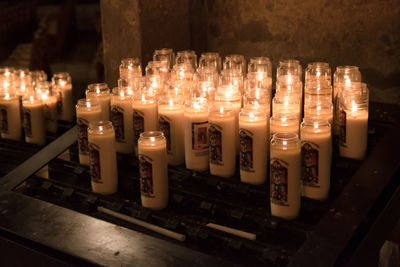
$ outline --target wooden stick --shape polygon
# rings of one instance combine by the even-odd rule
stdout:
[[[256,234],[251,233],[239,230],[225,226],[220,225],[212,223],[210,223],[206,224],[207,227],[222,231],[237,236],[247,239],[252,240],[256,240]]]
[[[185,241],[186,237],[185,235],[177,233],[161,227],[142,221],[126,215],[108,209],[100,206],[97,209],[98,211],[115,217],[126,221],[137,225],[160,234],[177,240],[182,242]]]

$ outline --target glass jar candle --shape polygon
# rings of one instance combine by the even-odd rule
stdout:
[[[37,81],[35,90],[38,97],[39,98],[43,101],[44,105],[45,126],[47,132],[52,134],[56,134],[58,130],[57,97],[50,94],[51,83],[47,81]]]
[[[234,175],[236,164],[235,141],[236,143],[235,134],[235,115],[231,105],[217,102],[212,106],[210,107],[208,116],[209,124],[208,132],[209,134],[209,151],[210,173],[213,175],[224,177],[230,177]]]
[[[41,146],[46,143],[46,131],[45,124],[44,107],[44,102],[33,94],[27,96],[23,101],[23,122],[25,133],[25,142],[30,143],[36,144]]]
[[[332,150],[332,146],[331,125],[326,119],[314,118],[304,118],[300,129],[301,141],[302,167],[301,167],[304,196],[312,199],[323,200],[327,199],[329,195],[330,181]]]
[[[232,55],[228,55],[224,58],[223,67],[224,70],[233,70],[231,69],[239,70],[241,74],[242,77],[245,77],[247,71],[246,69],[247,65],[246,60],[244,56],[239,54],[230,54]]]
[[[204,67],[197,69],[197,73],[196,71],[197,77],[197,81],[200,82],[211,82],[213,83],[215,88],[218,86],[219,74],[217,70],[213,67]]]
[[[183,164],[185,159],[185,151],[184,144],[185,146],[184,129],[184,102],[182,98],[174,96],[165,96],[160,98],[158,102],[158,117],[159,129],[163,134],[166,140],[167,154],[167,160],[169,165],[175,166]]]
[[[168,203],[168,169],[167,162],[166,141],[161,131],[142,132],[138,141],[138,154],[140,178],[140,186],[142,206],[151,209],[158,210],[167,207]]]
[[[301,66],[299,61],[294,59],[289,59],[287,60],[283,60],[279,61],[279,64],[277,68],[277,82],[283,79],[287,79],[287,77],[296,77],[297,80],[301,81],[302,79],[302,66]]]
[[[185,160],[186,168],[197,171],[203,171],[209,169],[209,152],[208,129],[208,107],[206,99],[193,99],[185,104],[184,117],[185,152]]]
[[[347,90],[342,89],[340,97],[340,119],[339,152],[340,156],[348,158],[358,159],[362,159],[365,157],[367,148],[368,128],[368,89],[365,83],[353,83],[354,87]]]
[[[92,191],[101,194],[112,194],[117,191],[118,181],[116,151],[115,132],[111,122],[109,121],[97,121],[99,122],[90,123],[88,129],[88,143],[89,151],[90,167]]]
[[[147,94],[152,96],[157,99],[160,96],[164,94],[164,83],[159,74],[154,74],[150,75],[146,75],[145,80],[146,78],[146,85],[145,89],[147,92]],[[143,88],[142,91],[144,90]]]
[[[194,50],[184,50],[182,51],[178,51],[175,60],[175,64],[189,63],[194,71],[195,70],[197,69],[197,56]]]
[[[52,78],[53,90],[53,94],[57,95],[57,105],[58,119],[69,122],[72,122],[74,116],[73,101],[73,97],[71,77],[68,72],[61,72],[59,73],[55,73]]]
[[[249,62],[248,65],[248,73],[262,73],[266,74],[267,77],[272,78],[272,63],[268,57],[252,57]],[[271,81],[272,83],[272,79],[271,78]]]
[[[237,69],[225,69],[221,71],[219,78],[219,86],[222,87],[229,87],[233,89],[229,89],[231,90],[235,90],[233,88],[237,88],[241,95],[243,95],[244,91],[244,81],[241,70]]]
[[[270,196],[271,214],[274,216],[286,219],[293,219],[297,217],[300,211],[301,193],[301,145],[297,135],[292,133],[276,133],[271,140],[270,153]]]
[[[190,63],[186,62],[183,63],[175,64],[171,72],[171,80],[174,81],[183,81],[189,83],[193,83],[194,81],[194,76],[195,70]]]
[[[285,132],[297,134],[299,133],[299,124],[300,124],[298,116],[296,115],[284,113],[275,113],[270,119],[270,137],[272,138],[273,135],[277,133],[281,133]]]
[[[248,106],[261,108],[264,113],[266,114],[267,118],[269,118],[271,113],[271,97],[270,92],[262,90],[254,89],[250,90],[246,90],[244,98],[244,107],[248,107]]]
[[[199,69],[208,68],[214,69],[217,73],[219,73],[221,69],[222,64],[221,63],[221,58],[218,52],[205,52],[203,53],[202,53],[200,58],[199,61]]]
[[[130,79],[133,77],[142,76],[142,70],[141,63],[139,59],[140,58],[123,58],[119,67],[119,69],[120,77],[124,79]]]
[[[308,81],[317,80],[323,80],[327,81],[331,84],[332,76],[331,69],[328,63],[324,62],[313,62],[308,64],[306,69],[305,72],[305,82],[307,83]]]
[[[85,165],[89,165],[89,151],[87,129],[90,123],[95,123],[101,120],[101,109],[100,105],[96,99],[79,99],[76,106],[76,112],[78,132],[78,137],[79,157],[80,163]]]
[[[133,114],[132,102],[132,98],[127,87],[117,87],[113,89],[113,90],[110,102],[111,111],[110,115],[111,121],[114,127],[115,133],[116,147],[116,151],[120,153],[127,154],[133,153],[135,144],[134,139]]]
[[[301,103],[299,98],[298,95],[290,95],[276,94],[272,101],[272,114],[279,113],[283,113],[296,115],[300,120],[301,114]]]
[[[45,72],[42,70],[34,70],[29,72],[32,78],[32,85],[35,89],[37,83],[43,81],[47,81],[48,78],[46,72]]]
[[[88,89],[86,91],[86,98],[96,98],[98,101],[101,107],[102,113],[101,118],[104,122],[110,120],[110,100],[111,98],[110,93],[110,89],[109,89],[107,84],[105,83],[93,83],[95,84],[90,84],[88,85]]]
[[[145,131],[155,131],[159,129],[158,122],[158,114],[156,98],[151,94],[145,91],[141,91],[143,92],[134,95],[132,106],[133,110],[133,125],[135,140],[135,146],[137,143],[137,141],[141,133]]]
[[[170,48],[163,48],[159,49],[156,49],[154,52],[153,57],[153,61],[166,61],[168,62],[167,67],[168,65],[168,69],[172,69],[173,65],[175,61],[175,56],[173,50]]]
[[[0,119],[1,123],[0,127],[1,133],[1,138],[6,139],[14,140],[18,141],[21,140],[22,131],[20,109],[20,103],[18,97],[10,92],[4,91],[0,91]]]
[[[306,99],[305,101],[304,114],[304,118],[309,118],[314,117],[327,120],[330,123],[334,122],[333,121],[333,105],[330,99],[323,99],[319,101],[313,101],[314,99],[312,98],[310,99]]]
[[[241,148],[239,153],[240,165],[240,176],[242,182],[252,184],[263,184],[267,176],[267,166],[269,153],[268,122],[267,115],[262,108],[243,108],[239,116],[239,136]]]

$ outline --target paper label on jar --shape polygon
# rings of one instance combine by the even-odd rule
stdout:
[[[166,116],[162,115],[160,115],[159,118],[159,128],[162,133],[163,131],[164,136],[166,139],[167,154],[172,154],[173,149],[172,151],[171,132],[171,126],[172,120]]]
[[[209,157],[210,163],[217,165],[224,165],[222,158],[222,134],[223,128],[218,125],[211,123],[210,122],[209,129]]]
[[[347,115],[345,111],[343,110],[341,110],[340,113],[340,131],[339,135],[340,141],[340,146],[347,147],[346,142],[346,117]]]
[[[82,118],[78,118],[77,121],[78,131],[78,135],[79,153],[81,154],[85,154],[85,155],[89,153],[88,144],[88,138],[87,133],[88,121]]]
[[[62,114],[63,112],[62,96],[62,92],[60,91],[59,90],[56,94],[57,100],[56,104],[57,108],[57,112],[58,114]]]
[[[288,170],[289,164],[281,159],[272,158],[270,162],[270,192],[271,190],[270,196],[271,202],[278,205],[284,206],[288,206]]]
[[[140,179],[140,183],[141,195],[147,197],[155,197],[154,194],[153,176],[152,169],[152,162],[153,160],[149,157],[145,155],[139,154],[138,159],[139,157],[139,165]]]
[[[208,121],[203,121],[205,122],[193,122],[192,125],[192,148],[194,151],[196,156],[203,156],[208,154]]]
[[[1,133],[7,134],[8,132],[8,124],[7,111],[6,107],[0,106],[0,115],[1,127]]]
[[[32,137],[32,132],[31,115],[31,111],[29,109],[25,108],[23,108],[23,122],[25,134],[26,137]]]
[[[317,144],[307,141],[303,141],[301,150],[302,158],[302,164],[301,168],[302,174],[302,181],[304,186],[314,187],[319,188],[320,186],[318,185],[319,181],[318,177],[319,169],[319,147]]]
[[[111,106],[111,111],[110,118],[112,123],[114,127],[115,133],[115,138],[116,142],[120,143],[124,143],[125,141],[124,121],[124,109],[118,106]]]
[[[100,151],[99,153],[100,148],[98,145],[91,143],[89,143],[89,159],[91,178],[92,182],[99,183],[103,183],[101,178],[100,159]]]
[[[253,133],[245,129],[240,128],[239,130],[240,146],[240,151],[239,155],[240,159],[240,170],[250,172],[254,172],[253,161]]]
[[[133,124],[134,132],[135,144],[137,144],[139,138],[141,133],[144,132],[144,115],[141,111],[137,110],[134,110],[133,113]]]

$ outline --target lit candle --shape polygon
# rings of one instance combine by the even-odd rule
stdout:
[[[0,127],[1,131],[1,137],[5,139],[17,140],[21,140],[21,131],[22,133],[20,110],[20,103],[18,97],[9,93],[5,92],[0,92],[0,117],[1,123]]]
[[[37,81],[36,84],[35,90],[37,97],[43,101],[44,105],[44,109],[45,123],[46,131],[53,134],[57,133],[58,129],[57,108],[57,99],[55,96],[51,96],[50,93],[51,87],[51,83],[47,81]]]
[[[308,101],[307,98],[305,102],[304,113],[304,118],[308,118],[315,117],[328,120],[331,124],[333,120],[333,105],[330,98],[328,101],[328,99],[318,102],[311,101]]]
[[[180,98],[171,96],[167,96],[162,98],[158,102],[158,115],[159,129],[164,135],[166,139],[167,145],[167,156],[168,164],[175,166],[183,164],[185,159],[184,146],[184,111],[183,102]]]
[[[135,142],[134,143],[136,147],[137,141],[141,133],[145,131],[155,131],[159,129],[158,122],[158,118],[157,103],[154,95],[148,92],[142,92],[134,96],[134,98],[132,106],[133,110],[133,125]]]
[[[53,74],[52,80],[57,98],[57,106],[58,118],[63,121],[72,122],[74,114],[73,103],[73,95],[72,88],[71,77],[69,73],[63,72]]]
[[[300,119],[301,113],[301,103],[298,95],[280,95],[276,94],[272,101],[272,114],[279,113],[296,114],[299,119]]]
[[[307,197],[319,200],[323,200],[327,199],[329,195],[331,166],[332,150],[331,126],[327,119],[311,118],[304,118],[301,127],[302,172],[302,179],[304,194]]]
[[[292,115],[284,113],[275,113],[270,119],[270,135],[271,139],[272,137],[275,133],[282,133],[284,132],[298,134],[299,132],[299,120],[297,115]]]
[[[37,98],[33,95],[29,95],[27,99],[23,101],[23,120],[25,132],[25,141],[29,143],[33,143],[39,145],[44,145],[46,142],[46,132],[44,116],[44,105],[43,101]]]
[[[301,173],[301,149],[300,142],[296,134],[290,133],[276,133],[271,140],[270,155],[270,196],[271,214],[274,216],[286,219],[293,219],[297,217],[300,211],[301,189],[300,185]]]
[[[93,123],[97,122],[101,120],[101,108],[97,100],[98,99],[79,99],[76,106],[76,111],[78,131],[78,135],[79,157],[80,163],[87,165],[89,164],[89,152],[88,141],[87,128],[89,125],[89,123]]]
[[[121,87],[119,88],[117,87],[113,89],[113,93],[111,97],[111,111],[110,118],[115,130],[116,148],[117,152],[127,154],[133,153],[134,149],[134,135],[133,120],[132,97],[128,93],[128,89]]]
[[[110,118],[110,89],[109,89],[107,84],[105,83],[93,83],[95,84],[90,84],[88,85],[88,89],[86,91],[86,98],[96,98],[98,101],[101,107],[102,113],[101,119],[107,122]]]
[[[88,129],[89,157],[90,161],[91,183],[93,192],[104,194],[111,194],[116,192],[118,184],[117,163],[116,156],[115,133],[114,129],[110,121],[97,121],[99,122],[90,123]]]
[[[161,131],[142,132],[138,141],[138,154],[139,164],[140,180],[141,200],[144,207],[157,210],[165,208],[168,204],[168,171],[167,160],[166,141]]]
[[[186,168],[198,171],[203,171],[209,168],[209,155],[208,128],[208,117],[207,102],[204,98],[204,101],[201,100],[197,101],[193,101],[189,103],[185,106],[184,117],[185,150],[185,158]]]
[[[229,177],[234,175],[235,171],[236,156],[235,149],[235,116],[231,105],[216,103],[210,109],[208,117],[209,123],[208,134],[209,132],[209,152],[210,172],[211,174],[223,177]]]
[[[267,175],[267,166],[269,153],[268,126],[267,114],[260,108],[243,108],[239,116],[239,135],[241,147],[240,154],[240,176],[242,182],[253,184],[260,184],[264,183]]]

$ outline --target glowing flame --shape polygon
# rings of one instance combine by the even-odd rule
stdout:
[[[281,122],[286,122],[287,121],[287,117],[282,117],[281,120]]]
[[[169,100],[169,106],[172,107],[173,105],[173,100],[171,97]]]
[[[351,109],[352,113],[355,113],[357,110],[357,105],[353,99],[352,101],[352,105]]]
[[[34,100],[34,96],[32,94],[29,98],[29,99],[32,103]]]
[[[153,142],[155,142],[155,137],[150,137],[150,141]]]
[[[314,124],[314,129],[318,129],[319,125],[316,121]]]
[[[255,117],[254,113],[250,112],[249,115],[250,118],[254,119]]]
[[[224,111],[224,108],[222,107],[220,107],[220,110],[219,110],[222,115]]]
[[[91,108],[91,104],[88,100],[86,103],[87,108]]]
[[[103,126],[99,126],[99,131],[102,132],[103,132]]]

